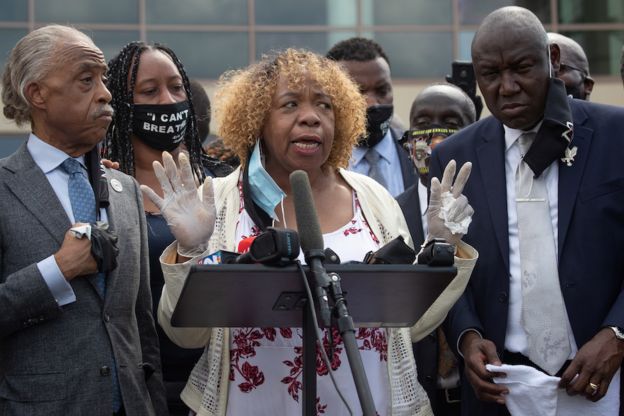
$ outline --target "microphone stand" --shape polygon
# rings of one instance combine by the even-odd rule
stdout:
[[[317,295],[320,302],[321,315],[324,315],[323,307],[327,305],[327,292],[329,292],[333,305],[333,310],[339,331],[343,341],[362,411],[364,416],[375,416],[376,412],[372,396],[355,336],[355,328],[352,317],[349,315],[346,301],[341,288],[339,275],[335,272],[328,275],[322,264],[324,257],[324,250],[313,249],[306,253],[306,261],[314,277]],[[325,324],[331,331],[331,326]]]

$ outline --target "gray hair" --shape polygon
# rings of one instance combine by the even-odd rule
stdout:
[[[68,39],[82,38],[92,42],[88,36],[74,28],[60,25],[48,25],[31,32],[21,39],[12,50],[7,61],[2,78],[2,101],[4,105],[3,112],[6,118],[14,120],[19,127],[25,122],[31,122],[31,114],[30,105],[24,92],[29,84],[43,80],[58,61],[54,58],[58,51],[58,44]]]

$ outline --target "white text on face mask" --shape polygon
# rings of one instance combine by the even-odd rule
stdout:
[[[175,113],[171,114],[161,114],[160,117],[160,121],[162,122],[179,121],[184,120],[187,118],[188,114],[188,109]],[[147,117],[151,118],[152,121],[156,121],[157,116],[153,113],[152,113],[147,112]]]
[[[184,123],[180,123],[173,126],[161,126],[153,124],[146,122],[143,123],[143,129],[148,132],[167,133],[171,133],[180,132],[186,125],[186,121],[182,122]]]

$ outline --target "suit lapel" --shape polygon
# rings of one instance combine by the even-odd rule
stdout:
[[[577,146],[577,152],[571,167],[560,161],[559,162],[558,201],[558,258],[561,259],[561,255],[574,209],[579,188],[590,149],[591,139],[593,134],[593,130],[575,124],[574,129],[574,134],[571,146]]]
[[[493,226],[500,253],[505,265],[509,270],[509,247],[506,187],[505,174],[504,135],[501,124],[492,119],[493,122],[484,129],[482,140],[476,149],[480,172],[483,183],[483,191],[486,197]]]
[[[120,193],[119,193],[111,188],[110,183],[112,176],[111,172],[107,169],[106,174],[107,183],[109,194],[109,205],[106,210],[109,227],[112,231],[116,232],[116,228],[118,225],[116,220],[123,221],[123,218],[116,216],[120,211]],[[106,277],[106,293],[107,295],[113,292],[119,272],[118,268],[110,272]],[[126,189],[122,189],[121,193],[130,191]],[[110,297],[106,295],[106,300],[110,299]],[[122,256],[123,252],[118,254]],[[95,281],[93,281],[94,285]]]
[[[58,198],[45,175],[36,164],[24,144],[7,162],[5,168],[13,172],[13,177],[5,183],[15,196],[33,215],[50,234],[59,245],[63,242],[64,236],[71,224],[67,215]]]

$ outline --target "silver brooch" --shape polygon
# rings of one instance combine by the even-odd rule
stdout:
[[[568,146],[565,150],[565,153],[563,158],[561,158],[561,161],[565,163],[568,167],[572,166],[572,164],[574,161],[574,159],[577,154],[577,148],[578,147],[574,146],[572,148],[568,148]]]
[[[110,182],[111,187],[117,192],[122,192],[123,188],[123,187],[120,181],[116,179],[112,179]]]

